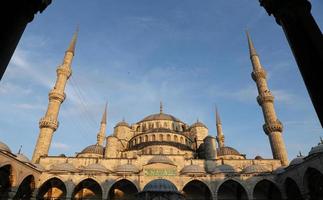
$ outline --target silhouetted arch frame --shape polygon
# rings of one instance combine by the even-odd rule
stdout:
[[[56,176],[52,176],[43,181],[40,185],[36,196],[36,200],[41,200],[45,197],[44,196],[48,191],[48,189],[50,189],[47,184],[59,183],[62,187],[59,189],[61,189],[63,193],[64,194],[58,197],[61,198],[66,198],[67,192],[67,187],[65,183],[58,177]],[[51,185],[52,187],[56,185]],[[47,187],[49,188],[46,188]]]
[[[73,189],[72,195],[72,199],[75,199],[75,197],[80,190],[84,188],[90,189],[90,187],[91,185],[86,185],[87,183],[85,182],[89,182],[92,183],[92,186],[94,186],[98,188],[99,190],[97,195],[101,197],[97,197],[102,199],[103,195],[103,189],[101,185],[98,181],[93,178],[85,178],[83,179],[77,183]]]
[[[279,187],[272,181],[268,179],[262,179],[255,184],[252,191],[253,197],[254,200],[282,200],[282,193]],[[261,190],[258,188],[262,186],[263,184],[267,190],[268,189],[269,190],[265,192],[267,193],[264,193],[264,190]],[[264,196],[261,196],[262,195]]]
[[[228,178],[230,179],[225,179],[220,183],[216,189],[217,199],[220,200],[234,200],[232,199],[239,200],[248,200],[249,198],[248,193],[246,188],[247,188],[241,180],[233,178]],[[237,185],[239,187],[240,191],[244,196],[240,197],[242,198],[223,199],[221,196],[221,190],[223,186],[229,183],[232,183]]]
[[[323,196],[323,192],[317,188],[323,187],[323,173],[318,169],[314,167],[308,167],[305,171],[304,175],[303,176],[303,184],[305,189],[305,193],[309,194],[311,198],[309,199],[311,200],[315,200],[319,198],[317,197],[321,197]],[[320,193],[317,193],[318,192]]]
[[[110,200],[111,198],[110,193],[112,188],[118,183],[123,181],[128,183],[134,186],[136,190],[136,194],[137,193],[141,190],[140,189],[137,183],[130,180],[126,178],[120,178],[116,179],[113,183],[114,184],[111,184],[107,191],[107,199]]]
[[[214,194],[212,192],[211,186],[207,183],[202,180],[196,179],[193,179],[189,180],[183,184],[183,187],[181,191],[184,195],[184,191],[185,187],[186,187],[190,184],[194,184],[194,182],[199,183],[205,186],[207,189],[210,195],[210,199],[209,197],[208,199],[212,200],[214,196]]]

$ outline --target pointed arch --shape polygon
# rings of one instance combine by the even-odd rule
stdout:
[[[52,177],[54,178],[51,178],[42,184],[39,189],[36,199],[39,200],[57,200],[66,198],[67,189],[63,181],[56,177]]]
[[[185,184],[185,185],[182,190],[184,196],[186,200],[193,200],[197,199],[202,200],[212,200],[212,193],[208,185],[201,181],[194,179],[196,180],[192,180]]]
[[[266,179],[263,179],[256,184],[253,191],[253,196],[254,200],[280,200],[283,198],[279,189],[273,182]]]
[[[25,177],[19,186],[15,196],[13,199],[15,200],[22,199],[27,200],[31,199],[33,191],[34,191],[35,187],[35,180],[33,175],[28,175],[30,176]]]
[[[134,198],[136,193],[138,193],[139,190],[137,186],[132,182],[126,179],[120,179],[111,186],[108,193],[108,200],[121,200],[132,199]]]
[[[292,178],[288,177],[285,180],[284,184],[285,192],[286,190],[287,200],[305,200],[302,197],[300,190],[297,184]]]
[[[9,194],[10,188],[12,187],[13,183],[12,170],[12,166],[9,164],[5,165],[3,165],[0,169],[0,199],[7,199]]]
[[[248,196],[246,191],[244,187],[237,181],[230,179],[225,181],[219,186],[217,193],[218,200],[248,200]]]
[[[321,172],[315,168],[309,167],[305,172],[303,180],[304,184],[305,187],[310,197],[310,200],[322,199],[323,195],[323,189],[322,191],[323,185],[323,176]]]
[[[90,200],[93,199],[102,199],[102,189],[99,183],[91,178],[86,178],[88,179],[83,180],[75,187],[73,192],[72,194],[72,198],[73,200],[84,199]]]

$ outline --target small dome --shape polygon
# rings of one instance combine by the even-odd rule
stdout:
[[[91,145],[82,150],[83,151],[79,154],[96,154],[103,155],[104,153],[104,147],[100,145],[96,144],[95,145]]]
[[[180,120],[171,115],[162,113],[157,113],[159,114],[153,114],[146,117],[142,120],[140,122],[150,121],[157,120],[168,120],[177,122],[181,122]]]
[[[242,170],[242,173],[248,173],[246,174],[257,173],[261,173],[270,172],[270,171],[267,166],[256,164],[248,166]]]
[[[182,174],[204,174],[205,172],[205,171],[201,166],[197,165],[190,165],[183,167],[183,169],[181,171]]]
[[[284,172],[285,172],[285,167],[281,166],[282,167],[279,167],[273,171],[273,174],[280,174]]]
[[[167,156],[161,155],[157,155],[153,157],[148,161],[147,165],[148,164],[159,163],[161,163],[167,164],[174,165],[173,161],[169,158]]]
[[[175,192],[177,193],[178,191],[175,185],[171,182],[167,180],[163,179],[156,179],[146,184],[143,190],[145,192]]]
[[[201,127],[207,128],[206,125],[199,121],[196,122],[190,126],[192,127],[190,128]]]
[[[51,168],[52,171],[61,171],[74,172],[76,171],[75,167],[72,164],[68,163],[61,163],[57,164],[54,164]]]
[[[322,142],[320,143],[316,146],[311,148],[310,153],[309,151],[309,155],[312,155],[318,153],[322,153],[323,151],[323,143]]]
[[[303,156],[299,156],[295,158],[290,162],[289,166],[294,166],[299,164],[303,162],[304,161],[304,157]]]
[[[102,165],[97,163],[92,163],[94,164],[91,164],[83,168],[82,170],[87,171],[92,171],[105,173],[109,172],[107,171],[109,170]]]
[[[257,155],[255,158],[255,160],[262,160],[263,158],[261,156]]]
[[[235,149],[231,147],[227,146],[224,147],[218,148],[217,149],[217,155],[219,156],[232,155],[236,155],[241,156],[241,154]]]
[[[20,161],[26,163],[31,163],[31,162],[25,155],[18,153],[17,155],[16,153],[16,158]]]
[[[216,166],[213,171],[212,173],[214,174],[217,173],[235,173],[236,171],[233,166],[232,166],[225,164],[221,164],[223,165]]]
[[[121,165],[116,168],[115,172],[120,173],[138,173],[139,171],[139,169],[135,166],[131,164],[123,164],[125,165]]]
[[[123,126],[130,127],[130,126],[127,122],[123,121],[119,122],[118,122],[115,127]]]
[[[4,151],[12,153],[11,152],[11,151],[9,147],[4,143],[0,141],[0,151]]]

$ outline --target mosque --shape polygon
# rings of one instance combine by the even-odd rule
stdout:
[[[14,154],[6,144],[0,142],[0,199],[63,200],[67,199],[84,200],[105,199],[114,200],[118,199],[127,200],[137,199],[152,200],[280,200],[312,200],[323,199],[323,140],[305,156],[300,155],[289,162],[285,145],[282,136],[283,126],[276,116],[274,105],[274,98],[267,85],[266,72],[261,63],[248,32],[247,34],[252,70],[251,75],[257,86],[258,94],[257,101],[262,110],[265,122],[263,126],[264,133],[268,136],[273,158],[263,158],[259,156],[250,159],[244,154],[232,147],[226,146],[223,128],[218,110],[216,112],[216,137],[211,136],[206,125],[199,121],[193,124],[188,124],[170,114],[165,113],[161,104],[159,113],[150,115],[132,124],[122,121],[116,124],[112,135],[106,136],[107,116],[107,107],[105,107],[97,136],[97,143],[89,145],[74,156],[56,155],[48,155],[53,135],[59,126],[58,118],[60,107],[66,97],[64,91],[68,80],[72,73],[72,65],[78,33],[76,31],[66,52],[62,63],[57,69],[57,77],[55,85],[49,93],[49,101],[47,110],[43,118],[39,122],[39,135],[31,161],[22,153]]]

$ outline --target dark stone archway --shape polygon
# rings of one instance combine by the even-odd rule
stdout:
[[[248,196],[246,191],[242,186],[241,184],[236,181],[232,180],[228,180],[223,183],[222,183],[217,192],[218,200],[248,200]]]
[[[19,186],[19,187],[14,198],[14,200],[21,200],[19,199],[27,200],[31,199],[33,191],[34,191],[35,187],[35,183],[34,176],[32,175],[30,175],[25,178],[24,179]]]
[[[305,173],[304,178],[304,184],[308,191],[309,192],[310,200],[323,200],[323,175],[317,170],[313,168],[308,168]]]
[[[256,185],[253,191],[253,196],[254,200],[280,200],[282,199],[280,190],[278,188],[274,183],[268,180],[260,180]]]
[[[56,200],[65,199],[66,197],[66,187],[64,183],[64,182],[57,178],[52,178],[48,180],[39,188],[39,190],[36,199],[39,200]]]
[[[72,195],[72,199],[75,200],[87,200],[102,199],[102,190],[100,185],[94,180],[90,178],[89,178],[80,182],[75,188]]]
[[[201,181],[197,180],[192,180],[184,186],[183,190],[183,194],[186,200],[212,200],[212,196],[211,192],[206,184]]]
[[[3,200],[8,199],[8,193],[10,190],[12,183],[12,169],[11,165],[6,165],[0,168],[0,199]]]
[[[284,185],[287,197],[287,200],[305,200],[302,197],[300,190],[298,186],[294,180],[290,178],[286,178]]]
[[[135,195],[138,191],[137,188],[134,183],[126,179],[122,179],[113,184],[110,189],[108,195],[108,200],[131,200],[135,199]]]

